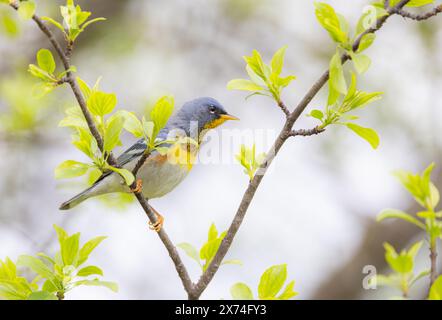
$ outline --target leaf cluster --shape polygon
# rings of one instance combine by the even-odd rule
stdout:
[[[103,286],[117,293],[118,289],[117,284],[99,279],[103,276],[103,272],[98,266],[90,265],[84,266],[88,260],[90,255],[96,248],[106,237],[97,237],[88,241],[82,246],[80,246],[80,232],[70,235],[59,226],[54,225],[58,237],[59,249],[52,258],[44,253],[39,253],[35,256],[23,255],[18,258],[17,264],[14,264],[8,257],[4,262],[0,260],[0,297],[13,300],[51,300],[62,299],[67,292],[79,286]],[[30,270],[35,276],[31,282],[19,274],[17,267],[22,267]]]
[[[299,294],[292,289],[294,289],[295,281],[291,281],[285,286],[284,290],[282,290],[287,279],[287,264],[282,264],[280,265],[276,265],[269,268],[262,274],[258,287],[258,298],[261,300],[288,300]],[[239,281],[231,287],[230,291],[233,299],[238,300],[253,300],[254,298],[252,291],[248,285]]]
[[[209,229],[208,234],[207,240],[198,251],[192,244],[185,242],[176,245],[181,249],[191,258],[198,263],[202,270],[204,272],[208,267],[218,251],[219,247],[227,232],[225,231],[219,234],[217,228],[213,222]],[[233,264],[242,265],[241,261],[237,260],[226,260],[221,263],[224,264]]]

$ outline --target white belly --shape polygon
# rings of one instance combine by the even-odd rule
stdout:
[[[179,184],[182,182],[187,175],[189,171],[187,167],[171,163],[168,160],[162,163],[154,162],[147,162],[139,171],[137,176],[143,181],[142,192],[143,190],[143,196],[149,199],[161,197],[170,192]]]

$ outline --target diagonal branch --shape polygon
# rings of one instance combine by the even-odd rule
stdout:
[[[426,20],[442,12],[442,5],[439,5],[432,10],[428,12],[420,14],[418,14],[412,13],[402,9],[396,10],[395,13],[405,18],[408,18],[417,21],[421,21]]]
[[[197,282],[191,299],[198,299],[213,278],[220,266],[233,241],[234,238],[240,227],[257,190],[268,168],[279,151],[292,132],[292,127],[312,100],[328,81],[329,77],[329,69],[322,75],[310,89],[295,109],[287,119],[279,135],[276,139],[272,148],[261,167],[260,174],[255,175],[244,194],[238,209],[224,239],[221,244],[217,253],[209,266]],[[363,37],[368,34],[377,32],[384,24],[388,19],[393,11],[389,11],[389,15],[378,18],[374,26],[368,29],[359,36],[352,45],[353,51],[357,51]],[[390,10],[395,10],[403,8],[410,0],[403,0]],[[344,64],[348,60],[348,56],[344,55],[342,59]]]
[[[278,103],[279,108],[281,109],[286,116],[287,117],[289,117],[291,113],[290,111],[282,100],[279,100]]]
[[[96,141],[101,152],[103,152],[103,139],[96,126],[92,116],[88,110],[87,105],[76,80],[70,71],[71,66],[68,57],[54,36],[52,32],[38,15],[34,14],[32,18],[41,30],[48,38],[57,53],[63,64],[64,68],[67,72],[64,82],[67,82],[70,86],[86,120],[90,131]],[[180,278],[187,293],[190,294],[193,288],[193,284],[185,267],[175,247],[165,231],[163,227],[158,234],[159,237],[166,248],[174,264]],[[143,197],[141,192],[134,192],[135,196],[151,222],[154,223],[158,220],[148,204],[147,200]],[[137,164],[136,167],[135,176],[141,166],[147,158],[148,154],[146,152]],[[117,166],[117,161],[111,152],[108,158],[108,163],[113,166]],[[9,5],[17,11],[19,7],[17,2],[13,2]],[[68,43],[68,52],[72,50],[72,45]]]
[[[315,127],[311,129],[305,129],[293,130],[289,133],[289,137],[303,136],[305,137],[315,135],[317,135],[325,131],[325,129],[318,126]]]

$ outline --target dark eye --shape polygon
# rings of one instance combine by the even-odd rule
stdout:
[[[212,106],[209,106],[209,112],[213,114],[216,113],[216,107],[214,105],[210,105]]]

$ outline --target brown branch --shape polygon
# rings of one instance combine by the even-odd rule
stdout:
[[[426,20],[442,12],[442,5],[439,5],[432,10],[426,13],[419,14],[415,14],[407,11],[403,9],[399,9],[395,11],[395,13],[405,18],[408,18],[417,21],[421,21]]]
[[[260,174],[255,175],[244,194],[240,204],[225,237],[222,242],[214,258],[207,269],[203,274],[195,285],[193,294],[188,298],[193,299],[198,299],[213,278],[222,262],[232,243],[234,238],[240,227],[257,190],[265,174],[267,169],[287,139],[290,135],[293,126],[303,112],[312,100],[327,82],[329,78],[329,69],[322,75],[310,89],[295,109],[287,119],[284,126],[276,139],[272,148],[260,169]],[[369,33],[374,33],[381,28],[390,16],[390,14],[377,19],[375,26],[365,31],[357,38],[352,47],[355,52],[358,49],[361,41],[364,36]],[[407,4],[410,0],[403,0],[392,9],[400,9]],[[343,63],[347,62],[348,58],[345,54],[343,57]]]
[[[73,43],[68,43],[66,53],[62,50],[61,46],[55,38],[52,32],[38,15],[34,14],[32,18],[36,23],[40,29],[48,38],[60,58],[67,73],[65,78],[63,78],[63,82],[67,82],[71,88],[86,120],[90,131],[96,140],[100,150],[103,152],[103,140],[87,107],[87,104],[75,78],[70,71],[71,66],[69,61],[69,57],[66,54],[70,55],[72,53]],[[187,293],[190,295],[193,288],[193,284],[185,267],[175,247],[163,228],[158,234],[158,235],[166,248],[174,264],[180,278]],[[156,216],[151,209],[147,201],[143,196],[141,191],[134,193],[138,201],[151,222],[156,223]],[[147,158],[148,153],[145,153],[138,162],[135,168],[135,176],[139,169]],[[117,166],[117,162],[111,152],[108,157],[108,163],[113,166]],[[16,10],[18,10],[18,4],[14,2],[9,5]]]
[[[429,289],[431,289],[431,287],[436,280],[437,276],[438,276],[437,269],[437,242],[434,240],[432,240],[430,244],[430,259],[431,263],[430,276],[430,284]]]
[[[325,129],[318,126],[312,129],[305,129],[293,130],[289,133],[289,137],[302,136],[306,137],[308,136],[317,135],[325,131]]]
[[[175,266],[177,272],[182,282],[184,288],[189,297],[193,291],[194,285],[184,264],[176,248],[165,231],[164,227],[162,227],[158,234]],[[142,189],[133,192],[135,196],[142,207],[146,215],[153,225],[157,222],[157,217],[148,203],[148,201],[142,194]],[[137,190],[136,189],[137,184],[136,179],[138,172],[148,158],[150,154],[146,148],[146,151],[137,162],[132,172],[135,178],[134,183],[129,187],[133,190]]]
[[[287,118],[288,117],[289,117],[291,112],[290,111],[286,106],[284,102],[281,100],[279,100],[278,103],[278,105],[282,111],[283,111]]]

